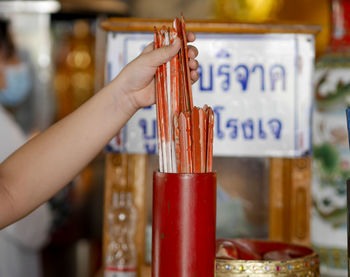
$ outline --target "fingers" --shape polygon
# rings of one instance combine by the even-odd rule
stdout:
[[[191,76],[191,80],[192,84],[196,82],[199,78],[199,73],[196,71],[191,71],[190,76]]]
[[[151,43],[145,47],[142,53],[142,57],[145,62],[153,67],[156,67],[167,62],[174,56],[178,53],[181,44],[180,39],[176,38],[172,45],[159,48],[154,50],[154,43]],[[190,74],[192,83],[196,82],[199,78],[199,75],[197,71],[199,65],[197,60],[194,59],[198,56],[198,49],[192,45],[188,45],[188,52],[189,62],[188,64],[191,72]],[[192,43],[195,39],[195,35],[191,32],[187,32],[188,41]]]
[[[162,47],[153,51],[145,52],[145,56],[144,54],[143,56],[146,62],[150,65],[155,67],[165,63],[167,62],[173,57],[177,54],[180,48],[180,43],[181,45],[180,39],[176,38],[172,44],[168,46]]]
[[[191,74],[191,78],[192,84],[196,82],[199,78],[199,75],[197,71],[199,64],[197,60],[194,59],[198,56],[198,50],[195,46],[191,45],[188,45],[188,47],[189,67],[191,71],[190,76]],[[187,34],[188,38],[189,41],[193,41],[195,40],[195,36],[192,32],[188,32]]]
[[[194,59],[198,56],[198,50],[195,46],[189,45],[188,46],[188,57]]]
[[[198,66],[199,65],[197,60],[193,59],[190,59],[188,65],[189,63],[189,68],[192,70],[197,70]]]
[[[189,31],[187,32],[186,33],[187,37],[187,41],[190,42],[196,41],[195,40],[196,38],[194,33]]]
[[[197,71],[199,65],[198,61],[193,58],[190,58],[188,63],[191,73],[190,73],[192,84],[196,82],[199,79],[199,75]],[[198,50],[196,54],[195,56],[197,56],[198,52]]]
[[[199,64],[197,60],[194,59],[198,56],[198,50],[195,46],[191,45],[188,45],[188,53],[189,61],[190,75],[192,84],[196,82],[199,78],[199,74],[197,71]],[[196,41],[195,40],[196,38],[194,33],[192,32],[188,32],[186,33],[187,37],[187,41],[190,42]]]

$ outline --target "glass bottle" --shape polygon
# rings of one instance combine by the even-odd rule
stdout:
[[[117,192],[114,192],[112,198],[112,206],[108,216],[108,228],[110,239],[107,249],[106,257],[105,277],[136,277],[137,273],[137,253],[134,241],[134,237],[136,226],[137,212],[133,202],[132,193],[129,191],[121,191]]]

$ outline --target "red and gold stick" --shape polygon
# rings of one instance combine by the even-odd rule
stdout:
[[[176,18],[171,29],[167,29],[164,25],[159,32],[155,28],[155,48],[163,47],[173,43],[177,36],[181,41],[181,46],[178,54],[169,62],[158,67],[155,80],[156,88],[157,122],[159,161],[159,168],[161,172],[196,173],[212,172],[213,140],[213,134],[214,114],[211,108],[205,105],[204,108],[193,107],[192,93],[185,22],[182,15],[181,20]]]

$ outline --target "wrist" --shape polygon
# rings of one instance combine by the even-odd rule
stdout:
[[[116,107],[116,111],[119,115],[123,114],[130,118],[135,114],[138,109],[138,108],[135,104],[129,92],[124,89],[125,87],[122,83],[122,81],[117,77],[106,87],[111,93]]]

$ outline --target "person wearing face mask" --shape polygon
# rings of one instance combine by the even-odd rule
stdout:
[[[14,44],[9,33],[9,24],[7,21],[0,19],[0,163],[27,141],[27,137],[16,122],[12,116],[5,108],[13,109],[24,102],[28,96],[30,92],[32,84],[29,67],[19,58]],[[48,204],[45,203],[24,218],[0,231],[0,276],[13,277],[20,277],[24,276],[33,277],[37,277],[41,276],[40,250],[44,245],[48,238],[51,226],[52,216]]]
[[[18,56],[13,42],[10,35],[7,21],[0,19],[0,103],[7,107],[15,107],[19,105],[27,98],[32,86],[30,71],[28,64],[22,61]]]

